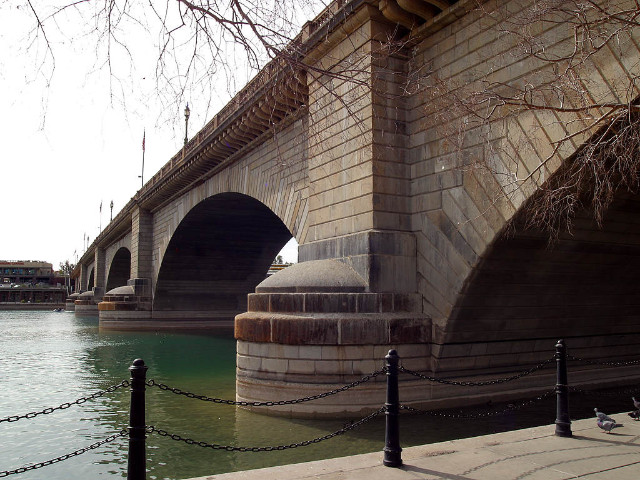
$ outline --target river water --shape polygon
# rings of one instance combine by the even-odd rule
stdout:
[[[218,398],[235,399],[235,340],[230,336],[196,334],[140,332],[100,332],[96,317],[78,318],[73,313],[0,311],[0,419],[58,406],[107,388],[129,378],[128,368],[135,358],[142,358],[149,367],[147,378],[187,391]],[[344,427],[345,420],[299,420],[261,415],[239,408],[195,400],[153,388],[147,388],[147,424],[187,438],[222,445],[259,446],[290,444],[322,436]],[[121,389],[66,409],[28,419],[0,423],[0,472],[46,461],[77,450],[120,431],[128,424],[129,388]],[[362,427],[320,443],[284,451],[262,452],[229,452],[189,445],[152,433],[147,440],[147,479],[178,479],[383,450],[384,444],[384,418],[380,416]],[[401,419],[401,439],[403,446],[428,443],[554,422],[554,413],[552,399],[529,413],[523,411],[485,420],[464,420],[436,419],[424,416]],[[21,479],[68,480],[118,476],[126,477],[126,436],[59,463],[12,476]]]

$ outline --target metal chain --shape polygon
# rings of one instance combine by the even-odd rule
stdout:
[[[358,380],[334,390],[311,396],[291,400],[271,401],[261,402],[237,401],[225,399],[208,397],[209,396],[195,394],[190,392],[186,392],[178,388],[171,387],[157,382],[152,379],[147,381],[145,384],[151,387],[157,387],[165,391],[169,391],[175,394],[199,400],[221,404],[243,406],[264,406],[268,407],[273,406],[288,405],[301,403],[323,398],[340,393],[365,383],[383,373],[387,371],[384,368],[365,376]]]
[[[409,370],[402,366],[398,369],[403,372],[420,378],[426,380],[443,384],[461,386],[483,386],[499,384],[519,379],[545,367],[550,363],[555,361],[555,356],[527,370],[506,378],[475,382],[471,381],[462,381],[448,380],[425,375],[414,371]]]
[[[189,445],[194,445],[205,448],[210,448],[215,450],[219,450],[243,452],[257,452],[283,450],[291,449],[303,446],[306,446],[324,441],[343,434],[358,427],[371,420],[385,411],[385,407],[381,407],[380,409],[365,417],[355,422],[350,423],[341,429],[321,437],[313,438],[315,439],[284,445],[256,447],[231,446],[227,445],[212,444],[202,441],[198,441],[175,434],[171,434],[165,430],[159,429],[153,426],[147,426],[147,433],[156,433],[161,436],[170,438],[170,439],[183,442]]]
[[[127,429],[123,429],[116,434],[111,435],[100,441],[99,441],[70,453],[48,460],[41,462],[18,468],[13,470],[3,471],[0,472],[0,478],[15,474],[22,473],[51,465],[68,459],[82,454],[90,450],[93,450],[120,437],[128,435]]]
[[[486,412],[482,412],[466,414],[461,413],[457,414],[453,413],[446,413],[438,411],[422,410],[410,406],[402,405],[399,407],[402,409],[416,414],[433,416],[438,417],[464,419],[474,419],[483,418],[501,415],[511,411],[514,411],[533,404],[555,394],[555,390],[550,390],[535,398],[523,401],[518,404],[508,404],[504,409]]]
[[[583,362],[590,365],[609,366],[625,366],[636,365],[640,364],[640,360],[624,361],[597,361],[580,358],[572,355],[567,355],[567,359],[575,361]]]
[[[99,391],[86,397],[82,397],[72,402],[66,402],[56,407],[49,407],[37,412],[31,412],[21,415],[14,415],[4,418],[0,418],[0,423],[5,422],[15,422],[22,419],[30,419],[43,414],[50,414],[57,410],[63,410],[69,408],[74,405],[81,405],[89,400],[97,398],[123,387],[129,386],[130,384],[129,380],[125,380],[120,383],[112,386],[104,390]]]
[[[609,397],[618,397],[624,394],[634,394],[638,395],[639,391],[637,387],[618,390],[615,391],[603,392],[595,390],[587,390],[581,389],[577,387],[569,386],[569,391],[575,393],[589,395]]]

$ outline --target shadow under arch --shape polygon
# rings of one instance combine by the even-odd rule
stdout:
[[[92,267],[90,271],[90,273],[88,277],[88,282],[86,287],[86,291],[91,291],[95,283],[94,275],[95,269]]]
[[[131,252],[125,247],[119,248],[114,256],[109,269],[105,292],[107,292],[117,287],[126,285],[130,277],[131,265]]]
[[[640,317],[637,306],[637,298],[640,288],[637,279],[640,268],[640,195],[619,191],[605,214],[601,229],[587,210],[580,211],[575,216],[571,233],[561,234],[556,242],[549,242],[549,235],[542,231],[524,228],[527,204],[514,218],[514,224],[501,233],[487,250],[465,283],[445,327],[434,341],[440,344],[443,351],[454,345],[458,352],[465,351],[463,345],[467,344],[469,361],[478,365],[483,364],[482,356],[493,367],[508,367],[516,359],[522,364],[538,362],[551,354],[556,341],[561,338],[568,339],[568,352],[579,357],[605,358],[614,357],[623,360],[625,356],[636,357],[640,342]],[[450,368],[443,360],[435,370],[451,372],[459,367]]]
[[[163,257],[156,285],[153,303],[154,315],[163,312],[179,311],[184,312],[210,312],[215,317],[232,319],[236,314],[247,310],[247,297],[264,278],[276,255],[292,236],[283,221],[266,206],[252,197],[237,193],[224,193],[205,199],[190,210],[174,232]]]

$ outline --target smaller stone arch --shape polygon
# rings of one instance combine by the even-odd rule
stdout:
[[[92,267],[91,266],[88,277],[88,281],[86,290],[92,290],[92,289],[95,284],[95,280],[94,275],[95,269]]]
[[[131,253],[127,247],[120,247],[116,252],[109,266],[107,275],[106,290],[107,292],[115,288],[126,285],[130,277],[131,267]]]

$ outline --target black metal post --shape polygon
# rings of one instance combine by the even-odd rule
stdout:
[[[146,460],[145,443],[146,435],[145,412],[145,395],[146,375],[147,367],[142,359],[136,359],[129,369],[131,373],[131,384],[130,417],[128,430],[129,432],[129,446],[127,476],[127,480],[146,480]]]
[[[556,351],[555,355],[557,367],[557,382],[555,387],[557,403],[557,413],[555,435],[563,437],[572,437],[571,424],[569,415],[568,382],[566,355],[566,347],[563,340],[559,340],[556,346]]]
[[[387,387],[385,408],[386,419],[385,442],[383,464],[388,467],[398,467],[402,466],[401,451],[399,436],[399,406],[398,375],[398,367],[399,357],[396,350],[392,349],[385,358],[387,370]]]

